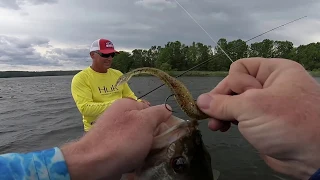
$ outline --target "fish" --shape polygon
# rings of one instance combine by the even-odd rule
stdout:
[[[211,157],[204,143],[203,142],[201,133],[198,127],[197,121],[192,121],[184,120],[172,115],[168,121],[164,125],[163,123],[159,134],[155,136],[151,149],[142,166],[134,170],[134,172],[122,175],[121,180],[194,180],[198,179],[205,180],[217,180],[221,173],[217,170],[212,168]]]
[[[137,68],[133,70],[126,73],[119,77],[115,84],[116,87],[128,82],[132,76],[142,74],[150,74],[157,77],[165,83],[173,93],[176,101],[179,105],[182,110],[193,120],[201,120],[209,118],[209,116],[201,111],[198,107],[195,100],[194,99],[190,92],[185,85],[176,78],[171,76],[167,73],[159,69],[150,67],[144,67],[140,68]]]
[[[169,180],[173,179],[178,180],[193,180],[197,179],[208,180],[217,180],[220,175],[219,171],[212,168],[211,161],[211,157],[202,139],[202,135],[198,127],[199,126],[198,121],[208,118],[209,116],[201,111],[196,104],[196,102],[189,91],[183,83],[160,69],[149,67],[141,67],[128,72],[119,77],[115,85],[117,87],[129,81],[132,76],[144,73],[153,75],[159,78],[169,87],[181,109],[186,113],[190,120],[185,120],[175,116],[171,115],[170,119],[160,128],[159,135],[155,136],[152,147],[143,165],[132,173],[127,174],[122,177],[121,180]]]

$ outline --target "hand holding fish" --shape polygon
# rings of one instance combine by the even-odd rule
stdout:
[[[163,105],[154,106],[150,107],[146,104],[127,98],[123,98],[123,99],[115,101],[100,117],[89,132],[78,141],[62,147],[68,166],[72,179],[97,179],[101,178],[108,179],[120,179],[121,175],[135,169],[137,167],[143,162],[152,146],[154,135],[157,131],[158,125],[170,118],[171,114]]]
[[[275,170],[281,173],[287,174],[300,179],[307,179],[319,169],[320,165],[320,158],[319,154],[320,150],[320,123],[319,119],[320,115],[320,86],[299,63],[284,59],[248,58],[238,60],[231,65],[229,75],[222,81],[210,92],[200,95],[197,101],[199,108],[204,112],[212,117],[209,123],[209,128],[213,130],[227,130],[230,126],[230,122],[235,120],[238,121],[238,127],[243,136],[259,151],[262,157],[269,166]]]

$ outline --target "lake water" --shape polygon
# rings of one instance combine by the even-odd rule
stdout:
[[[76,107],[71,96],[70,87],[72,76],[62,76],[58,77],[36,77],[18,78],[0,79],[0,153],[15,152],[24,152],[59,146],[67,142],[75,139],[79,137],[83,134],[83,129],[81,116]],[[273,172],[260,158],[256,151],[242,137],[237,128],[233,126],[228,132],[212,132],[207,127],[207,120],[200,124],[204,141],[207,146],[212,158],[214,168],[221,172],[219,180],[238,180],[257,179],[262,180],[291,179],[283,175]],[[180,77],[179,79],[185,83],[196,99],[200,94],[208,91],[215,87],[223,78],[211,77]],[[134,77],[129,82],[130,86],[138,97],[162,84],[156,77]],[[163,103],[170,92],[167,87],[164,86],[144,97],[154,105]],[[179,117],[186,118],[173,99],[171,97],[168,102],[177,113]]]

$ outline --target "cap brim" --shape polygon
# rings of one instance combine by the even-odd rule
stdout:
[[[108,50],[110,49],[105,49],[103,50],[99,50],[101,53],[106,54],[115,53],[119,54],[119,52],[113,49]]]

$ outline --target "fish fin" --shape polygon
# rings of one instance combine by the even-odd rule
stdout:
[[[213,178],[214,176],[213,180],[218,180],[218,179],[220,175],[220,171],[216,170],[217,169],[212,169],[213,173]]]

